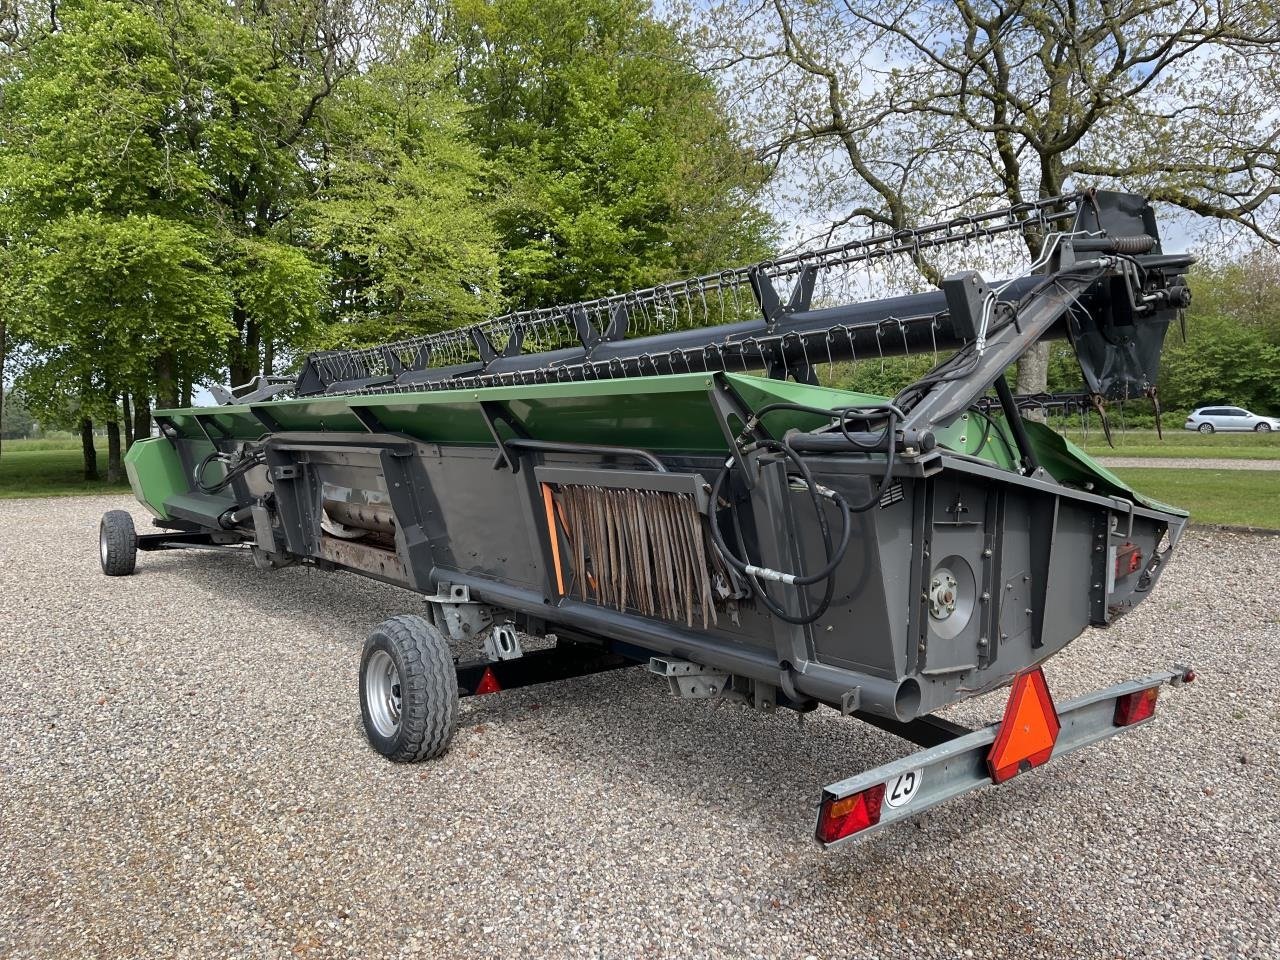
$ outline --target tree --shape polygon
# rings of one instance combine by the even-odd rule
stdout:
[[[766,171],[741,147],[714,84],[698,73],[689,50],[672,28],[657,21],[642,0],[457,0],[444,28],[445,42],[457,47],[457,74],[475,137],[504,179],[496,222],[504,247],[504,292],[515,307],[564,302],[757,259],[768,252],[771,225],[756,203]]]
[[[4,407],[0,414],[0,439],[22,439],[32,436],[37,426],[37,422],[21,390],[11,390],[6,398]]]
[[[1232,259],[1203,262],[1194,267],[1190,278],[1193,296],[1190,312],[1192,325],[1201,316],[1219,316],[1231,319],[1243,326],[1257,328],[1270,343],[1280,346],[1280,249],[1263,244],[1247,250]]]
[[[153,0],[149,18],[167,38],[166,65],[176,78],[179,94],[169,104],[173,117],[171,146],[197,164],[203,181],[199,203],[185,209],[218,244],[216,263],[230,280],[232,333],[226,343],[225,362],[230,383],[239,384],[270,368],[279,349],[305,345],[316,327],[323,290],[323,272],[298,249],[305,245],[295,218],[316,191],[328,146],[324,128],[328,103],[341,84],[355,72],[362,52],[363,14],[344,0],[276,0],[251,4],[199,0],[179,5]]]
[[[760,155],[781,168],[782,182],[803,185],[817,207],[840,211],[833,220],[897,229],[919,220],[1097,185],[1134,190],[1202,216],[1228,221],[1276,243],[1280,124],[1273,108],[1280,79],[1280,25],[1274,0],[1229,0],[1214,4],[1185,0],[847,0],[831,4],[770,0],[762,4],[730,1],[716,10],[703,34],[709,62],[735,88],[748,92]],[[1022,365],[1017,386],[1025,393],[1044,389],[1048,349],[1043,344]],[[1044,238],[1031,234],[1027,246],[1036,254]]]
[[[5,304],[8,339],[27,339],[35,349],[31,377],[76,384],[87,431],[94,415],[106,415],[114,437],[118,396],[132,396],[144,434],[151,397],[170,407],[189,396],[192,383],[207,376],[242,382],[260,370],[278,347],[298,347],[310,335],[323,291],[322,271],[297,244],[289,217],[314,188],[318,147],[311,131],[322,106],[353,55],[341,4],[305,0],[233,6],[209,0],[184,4],[69,0],[6,61],[0,142],[0,235],[10,271],[23,285]],[[77,299],[55,324],[55,289],[71,285]],[[103,333],[127,328],[137,334],[128,338]],[[42,391],[52,401],[63,390]]]
[[[7,338],[30,348],[23,379],[34,406],[49,420],[54,402],[78,411],[82,433],[86,434],[86,475],[96,474],[92,444],[93,417],[102,416],[115,425],[120,392],[138,390],[145,397],[172,368],[183,344],[150,349],[168,328],[169,317],[146,299],[158,286],[184,282],[191,236],[181,224],[188,209],[199,204],[203,183],[198,164],[187,154],[169,148],[173,104],[178,97],[177,77],[166,66],[167,39],[142,7],[89,1],[62,5],[51,22],[34,31],[21,56],[11,59],[4,85],[2,138],[0,142],[0,233],[6,253],[5,302]],[[209,362],[193,353],[207,342],[190,336],[185,356],[203,374]],[[207,274],[207,258],[192,269]],[[108,472],[120,470],[115,456]]]
[[[461,103],[445,64],[414,44],[397,63],[375,67],[347,83],[334,100],[327,177],[307,212],[312,241],[330,264],[330,322],[321,338],[324,345],[374,344],[475,321],[498,312],[498,239],[492,224],[494,201],[486,196],[493,170],[469,140]]]
[[[82,431],[91,431],[94,418],[106,422],[109,434],[116,435],[117,403],[125,386],[143,382],[169,357],[189,378],[205,375],[230,330],[225,281],[214,269],[207,241],[193,228],[161,218],[131,215],[115,218],[89,212],[61,217],[22,241],[16,260],[23,269],[10,283],[24,338],[34,349],[37,359],[23,374],[22,382],[32,407],[49,420],[62,408],[74,406],[79,411]],[[117,479],[120,471],[118,449],[108,463],[109,479]]]
[[[1280,346],[1268,342],[1259,327],[1244,325],[1229,317],[1218,315],[1204,315],[1188,326],[1187,341],[1171,343],[1164,354],[1160,387],[1161,396],[1169,408],[1190,409],[1204,404],[1227,403],[1244,406],[1255,412],[1273,414],[1280,411]]]

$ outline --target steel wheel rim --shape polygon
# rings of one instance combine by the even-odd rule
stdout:
[[[109,546],[107,537],[107,533],[105,525],[100,525],[100,553],[101,563],[104,568],[108,565]]]
[[[402,701],[400,677],[393,658],[385,650],[377,650],[370,657],[366,666],[364,687],[365,699],[371,722],[378,735],[388,738],[395,737],[400,727]]]

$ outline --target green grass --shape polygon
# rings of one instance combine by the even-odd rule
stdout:
[[[1154,430],[1133,429],[1122,432],[1117,428],[1113,430],[1114,449],[1108,446],[1099,428],[1091,429],[1087,438],[1079,428],[1062,430],[1066,437],[1094,457],[1253,459],[1280,460],[1280,432],[1260,434],[1250,433],[1218,433],[1206,435],[1183,430],[1179,423],[1176,428],[1166,429],[1162,441]]]
[[[1157,500],[1189,510],[1194,523],[1241,525],[1280,530],[1280,470],[1217,470],[1209,469],[1121,468],[1113,471],[1138,491]]]
[[[117,493],[129,491],[128,483],[109,484],[104,481],[90,483],[83,480],[83,460],[78,439],[64,440],[35,440],[4,441],[0,459],[0,499]],[[97,446],[99,471],[105,475],[107,457],[106,446]]]
[[[68,433],[63,433],[35,439],[7,439],[2,441],[2,448],[4,455],[11,451],[24,452],[55,450],[68,450],[81,451],[81,441],[79,436]],[[99,440],[99,445],[105,442]]]

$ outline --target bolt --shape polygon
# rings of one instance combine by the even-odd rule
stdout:
[[[983,550],[982,556],[985,558],[991,557],[993,552],[989,547]]]

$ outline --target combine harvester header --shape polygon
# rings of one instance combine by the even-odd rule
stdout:
[[[1040,339],[1069,339],[1080,362],[1085,392],[1064,402],[1104,414],[1107,401],[1155,396],[1159,357],[1169,324],[1190,301],[1184,277],[1192,257],[1162,252],[1152,208],[1134,195],[1088,191],[586,302],[510,314],[481,324],[377,347],[311,354],[296,378],[268,378],[218,394],[221,406],[156,412],[162,436],[135,444],[126,458],[132,487],[164,532],[137,535],[125,511],[104,516],[100,545],[104,573],[131,573],[139,550],[246,545],[263,569],[301,562],[364,574],[423,594],[427,615],[395,617],[372,630],[360,662],[361,711],[372,746],[395,761],[440,755],[454,734],[459,698],[643,663],[683,698],[724,698],[765,711],[830,707],[926,747],[898,762],[825,788],[816,833],[824,845],[857,837],[980,785],[1003,781],[1150,717],[1159,685],[1191,678],[1181,666],[1056,707],[1038,666],[1090,626],[1106,626],[1151,592],[1185,523],[1185,513],[1144,498],[1022,409],[1045,400],[1013,397],[1002,374]],[[931,352],[935,367],[892,399],[818,387],[819,365]],[[932,292],[870,297],[895,270],[1026,249],[1028,237],[1043,251],[1027,272],[996,282],[957,268]],[[1013,683],[1003,722],[974,732],[933,715],[949,704]],[[483,657],[459,660],[450,644],[483,640]],[[555,635],[555,644],[525,651],[520,637]]]

